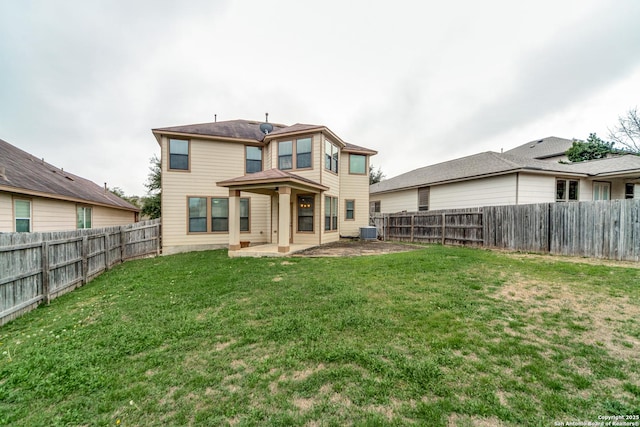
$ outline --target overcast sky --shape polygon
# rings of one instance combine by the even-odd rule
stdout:
[[[591,131],[605,138],[619,117],[640,103],[640,0],[441,1],[303,0],[238,1],[104,0],[0,0],[0,138],[57,166],[98,183],[121,188],[129,195],[143,195],[151,156],[160,152],[151,128],[207,122],[236,119],[262,120],[268,111],[270,121],[285,124],[304,123],[325,125],[346,141],[379,151],[373,160],[389,178],[412,169],[482,151],[507,149],[546,136],[586,139]]]

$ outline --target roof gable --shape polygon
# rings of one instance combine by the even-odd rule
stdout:
[[[99,186],[93,182],[62,170],[0,139],[0,180],[0,189],[11,191],[22,194],[37,195],[92,204],[96,204],[135,211],[140,210],[128,202]]]

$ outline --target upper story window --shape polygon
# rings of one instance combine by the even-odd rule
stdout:
[[[429,209],[429,203],[430,187],[424,187],[418,189],[418,210],[421,211],[428,211]]]
[[[189,146],[190,144],[188,140],[173,139],[169,139],[169,170],[189,170]]]
[[[337,146],[330,142],[331,141],[325,140],[325,169],[329,170],[335,173],[338,173],[338,154],[339,150]]]
[[[258,172],[262,171],[262,147],[246,146],[246,173],[249,174]]]
[[[14,200],[15,232],[31,232],[31,200]]]
[[[557,179],[556,182],[556,202],[577,201],[578,199],[579,180]]]
[[[296,169],[312,168],[312,142],[311,138],[304,138],[296,140]]]
[[[366,174],[366,155],[350,154],[349,157],[349,173],[354,174]]]
[[[84,206],[77,206],[77,229],[88,229],[92,228],[92,208]]]
[[[625,186],[625,199],[633,199],[634,197],[634,184],[632,183],[626,183]]]
[[[293,169],[293,141],[282,141],[278,143],[278,169],[282,170]]]

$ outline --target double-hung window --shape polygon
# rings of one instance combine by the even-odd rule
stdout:
[[[633,199],[634,197],[634,184],[632,183],[626,183],[625,186],[625,199]]]
[[[354,220],[355,218],[355,200],[346,200],[345,203],[345,219],[348,220]]]
[[[336,146],[328,140],[325,140],[325,169],[329,170],[335,173],[338,173],[338,147]]]
[[[262,171],[262,148],[253,146],[246,146],[246,173],[249,174],[258,172]]]
[[[314,224],[314,196],[310,195],[299,195],[298,198],[298,231],[303,232],[314,232],[313,222]]]
[[[92,228],[92,207],[78,206],[77,209],[77,229],[88,229]]]
[[[421,211],[428,211],[429,209],[429,203],[430,187],[423,187],[418,189],[418,210]]]
[[[169,139],[169,170],[189,170],[189,140]]]
[[[278,169],[282,170],[293,169],[293,141],[282,141],[278,143]]]
[[[191,233],[202,233],[213,232],[217,233],[229,231],[229,199],[226,197],[188,197],[188,212],[189,216],[188,223],[188,231]],[[248,232],[250,228],[250,209],[249,198],[240,198],[240,232]]]
[[[31,232],[31,200],[14,200],[15,232]]]
[[[349,157],[349,174],[366,174],[366,155],[350,154]]]
[[[579,180],[562,179],[556,179],[556,202],[577,201],[578,198]]]
[[[325,230],[330,231],[337,230],[337,225],[338,199],[334,197],[326,196],[325,199]]]
[[[296,169],[312,168],[312,142],[311,138],[304,138],[296,140]]]
[[[593,181],[593,200],[610,200],[611,184],[608,182],[599,182]]]

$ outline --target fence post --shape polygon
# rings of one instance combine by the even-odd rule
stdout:
[[[442,219],[441,238],[441,244],[444,245],[445,245],[445,230],[446,218],[446,214],[444,213],[442,213]]]
[[[50,302],[50,295],[49,270],[49,259],[48,255],[49,249],[49,243],[45,241],[42,244],[41,248],[42,278],[42,290],[44,298],[44,301],[48,306]]]
[[[411,215],[411,220],[410,237],[410,242],[412,242],[413,244],[414,238],[414,223],[415,215]]]
[[[125,261],[125,232],[124,227],[121,227],[120,232],[120,261],[121,263]]]
[[[110,254],[109,245],[109,234],[107,231],[103,236],[104,241],[105,259],[105,271],[108,271],[110,268],[110,261],[109,256],[110,258],[109,252]]]
[[[86,284],[88,281],[88,247],[89,249],[88,240],[88,236],[86,235],[82,237],[82,285]]]

